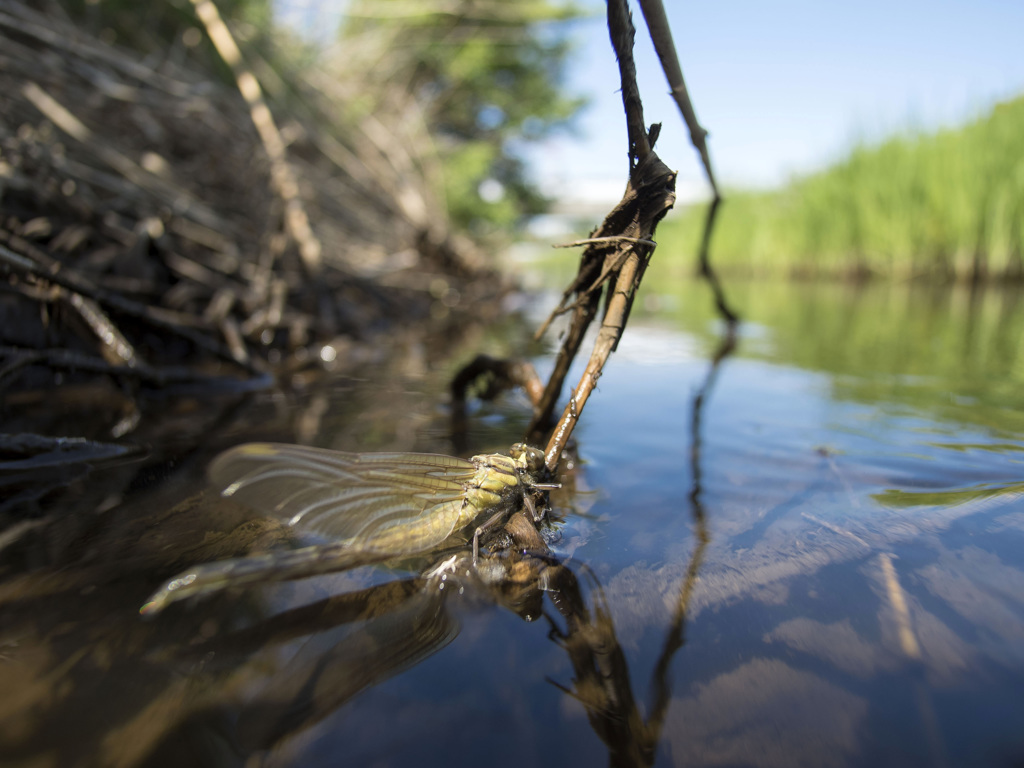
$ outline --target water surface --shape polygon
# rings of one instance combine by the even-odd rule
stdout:
[[[150,623],[136,615],[149,590],[188,561],[232,555],[242,531],[264,548],[287,544],[287,534],[241,509],[174,505],[203,488],[202,469],[218,449],[249,439],[290,439],[347,450],[395,449],[456,452],[448,438],[442,390],[458,359],[248,401],[210,433],[209,444],[103,506],[59,557],[21,552],[4,570],[0,593],[0,763],[7,765],[643,765],[1016,765],[1024,760],[1024,301],[1013,291],[926,290],[907,286],[739,285],[730,296],[744,318],[736,352],[711,367],[724,332],[703,285],[661,282],[636,313],[577,430],[579,463],[555,498],[554,561],[536,582],[489,590],[458,574],[424,583],[414,570],[368,570],[240,591],[174,607]],[[526,421],[525,400],[515,396],[475,408],[467,453],[497,450],[517,439]]]

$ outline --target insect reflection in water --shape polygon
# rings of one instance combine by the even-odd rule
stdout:
[[[473,555],[476,562],[481,534],[523,505],[538,519],[533,496],[559,486],[540,481],[545,471],[543,451],[521,444],[513,445],[508,454],[477,455],[468,460],[443,455],[410,453],[347,453],[294,445],[255,443],[238,446],[216,457],[209,470],[211,482],[227,495],[258,511],[276,517],[301,532],[321,536],[329,543],[295,550],[197,565],[166,582],[139,611],[145,615],[157,613],[174,601],[227,588],[274,580],[294,579],[379,562],[396,557],[427,552],[475,522],[481,521],[473,535]]]

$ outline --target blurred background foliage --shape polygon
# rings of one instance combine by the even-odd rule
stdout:
[[[366,99],[353,105],[370,112],[385,112],[397,95],[416,97],[435,141],[444,176],[445,197],[453,221],[479,235],[521,224],[526,216],[544,211],[547,202],[528,180],[524,163],[515,150],[518,143],[539,140],[566,126],[584,103],[564,93],[564,69],[571,50],[565,23],[582,14],[576,5],[541,0],[466,2],[356,0],[350,4],[340,34],[339,54],[346,57],[345,67],[367,86]],[[347,57],[347,51],[358,51],[359,56]]]
[[[573,0],[348,0],[328,31],[307,34],[274,22],[282,0],[216,0],[281,123],[291,115],[315,116],[322,131],[359,159],[384,190],[387,205],[433,242],[444,242],[451,232],[466,233],[490,248],[521,235],[527,221],[550,205],[533,181],[522,151],[527,144],[570,129],[584,101],[568,92],[565,73],[572,54],[572,23],[587,11]],[[877,144],[855,146],[839,163],[770,191],[728,190],[714,235],[711,261],[727,275],[841,279],[872,277],[948,281],[1024,279],[1024,98],[1017,98],[964,126],[931,133],[908,131]],[[49,0],[79,19],[101,37],[136,48],[150,59],[190,57],[227,82],[232,77],[200,29],[190,0]],[[689,277],[704,221],[704,206],[696,205],[668,217],[658,235],[663,248],[692,255],[662,268]],[[304,153],[302,130],[297,131],[291,151],[296,156]],[[344,216],[344,200],[323,215]],[[312,137],[320,153],[328,140]]]
[[[144,2],[133,0],[44,0],[51,12],[60,9],[72,16],[85,30],[107,43],[132,48],[156,62],[163,58],[179,59],[187,55],[203,69],[229,77],[229,71],[203,33],[190,0],[155,0]],[[273,0],[217,0],[216,5],[222,16],[235,24],[234,32],[244,40],[263,38],[273,32]]]
[[[531,180],[520,151],[523,145],[569,127],[584,101],[566,93],[564,69],[571,51],[570,24],[584,13],[578,5],[560,0],[353,0],[344,5],[334,34],[301,35],[275,22],[274,0],[216,0],[216,5],[242,47],[247,64],[258,77],[280,122],[285,123],[292,112],[309,112],[310,88],[331,92],[315,109],[330,121],[329,129],[346,145],[346,132],[365,131],[368,120],[386,132],[375,137],[384,142],[401,138],[412,161],[401,168],[406,184],[417,188],[429,216],[485,242],[509,237],[532,216],[545,210],[548,203]],[[154,59],[187,57],[228,82],[232,75],[206,39],[189,0],[50,0],[107,42],[131,47]]]

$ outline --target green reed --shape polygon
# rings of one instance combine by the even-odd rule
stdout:
[[[877,146],[856,146],[845,160],[822,172],[796,179],[778,191],[764,193],[730,192],[720,212],[711,257],[724,273],[826,277],[865,275],[959,279],[1024,277],[1024,97],[997,106],[987,115],[959,129],[894,137]],[[662,247],[694,255],[704,217],[702,205],[668,218],[658,233]]]

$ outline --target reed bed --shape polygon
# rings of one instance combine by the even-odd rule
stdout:
[[[1024,275],[1024,97],[997,105],[990,113],[960,128],[931,133],[898,135],[877,146],[857,146],[844,161],[819,173],[796,179],[778,191],[763,193],[736,191],[726,194],[712,249],[712,261],[726,273],[762,276],[927,278],[947,281],[1020,280]],[[698,206],[664,223],[661,245],[696,253],[704,213]]]

